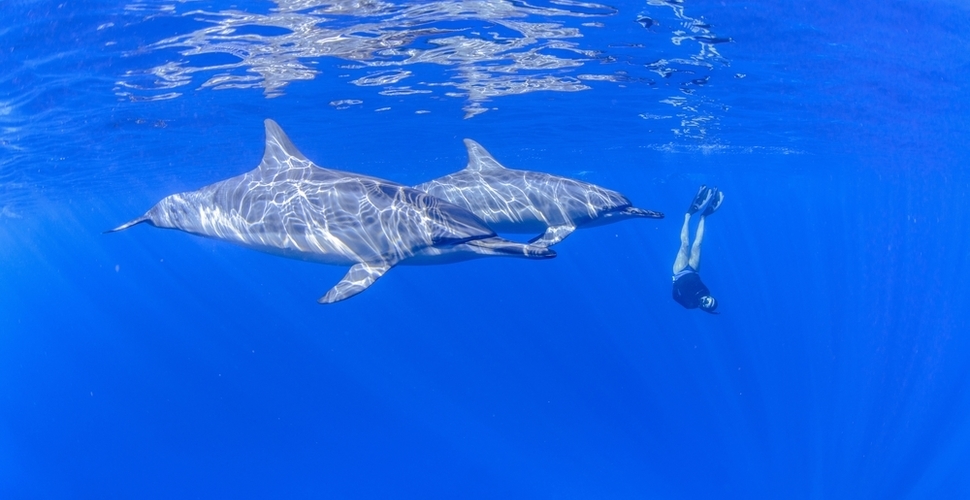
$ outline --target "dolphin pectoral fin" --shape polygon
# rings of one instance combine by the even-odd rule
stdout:
[[[344,300],[353,296],[363,291],[371,285],[392,267],[392,264],[376,264],[358,263],[351,267],[342,280],[317,301],[322,304],[328,304]]]
[[[560,242],[573,232],[576,228],[575,226],[567,225],[561,225],[548,227],[544,233],[528,242],[532,245],[543,247],[548,247],[556,244]]]
[[[467,242],[463,244],[467,249],[479,255],[494,256],[506,256],[519,257],[533,259],[545,259],[556,257],[556,252],[544,246],[529,244],[524,244],[511,241],[498,237],[490,237]]]

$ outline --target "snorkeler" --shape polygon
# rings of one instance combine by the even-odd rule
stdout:
[[[673,265],[673,299],[688,309],[699,308],[706,312],[716,314],[717,302],[710,294],[709,289],[704,285],[699,276],[701,249],[705,226],[705,218],[716,211],[720,206],[723,200],[723,193],[716,188],[711,189],[702,184],[685,215],[680,237],[681,244],[675,261]],[[688,225],[691,215],[703,209],[699,220],[693,244],[688,255],[689,233]]]

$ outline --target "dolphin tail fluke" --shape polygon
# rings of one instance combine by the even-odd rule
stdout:
[[[638,217],[642,217],[660,219],[664,218],[664,213],[651,210],[632,207],[629,207],[622,212],[625,214]]]
[[[149,221],[149,217],[146,215],[142,215],[144,216],[139,217],[117,227],[116,228],[104,231],[103,234],[111,233],[116,232],[122,231],[128,228],[141,223]]]
[[[517,243],[497,237],[488,238],[473,240],[465,243],[473,248],[475,252],[483,255],[506,256],[520,257],[534,259],[544,259],[553,258],[557,255],[555,251],[539,245]]]
[[[358,263],[351,267],[342,280],[317,301],[322,304],[328,304],[344,300],[353,296],[365,290],[391,268],[393,264],[376,264]]]

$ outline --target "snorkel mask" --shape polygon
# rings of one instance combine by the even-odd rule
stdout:
[[[714,314],[718,314],[714,312],[718,305],[718,304],[715,298],[709,295],[700,298],[700,308],[706,312]]]

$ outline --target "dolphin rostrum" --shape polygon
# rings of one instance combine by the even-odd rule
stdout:
[[[266,144],[264,156],[259,166],[250,172],[206,186],[198,190],[169,195],[143,215],[108,232],[120,231],[143,222],[162,228],[170,228],[226,241],[273,254],[330,264],[352,266],[344,278],[320,299],[319,303],[331,303],[346,299],[366,289],[394,265],[407,261],[433,263],[490,255],[542,258],[554,257],[555,253],[543,247],[520,244],[499,238],[484,222],[467,210],[442,201],[415,189],[373,177],[319,167],[302,154],[273,120],[265,120]]]
[[[545,247],[559,243],[577,228],[602,225],[633,217],[664,218],[663,213],[633,207],[630,201],[620,193],[586,182],[544,173],[506,168],[497,161],[478,143],[470,139],[464,139],[469,159],[465,169],[419,185],[415,188],[471,211],[481,218],[493,229],[500,232],[526,233],[543,232],[529,243]]]

